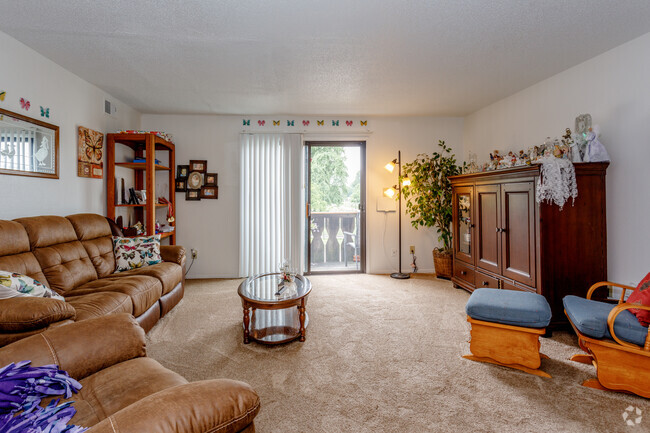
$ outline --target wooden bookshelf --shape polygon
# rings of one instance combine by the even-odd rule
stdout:
[[[175,145],[150,132],[140,134],[107,134],[107,216],[114,220],[117,208],[132,208],[136,219],[143,223],[146,235],[151,235],[155,233],[156,209],[169,206],[157,203],[157,197],[164,196],[171,204],[174,215],[176,218],[175,203],[175,180],[174,176],[175,158]],[[118,203],[118,192],[115,184],[116,176],[115,169],[119,167],[133,170],[133,184],[135,190],[146,190],[147,200],[145,204],[126,204]],[[127,162],[115,162],[116,145],[123,145],[133,149],[135,158],[146,158],[146,162],[139,163]],[[156,171],[168,171],[168,191],[156,191]],[[156,152],[168,152],[168,167],[156,163]],[[169,233],[160,233],[162,239],[168,239],[171,245],[176,244],[176,231]],[[171,225],[176,227],[175,220]]]

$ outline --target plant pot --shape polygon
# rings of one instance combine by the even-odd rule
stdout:
[[[453,257],[451,251],[442,251],[435,249],[433,251],[433,257],[435,272],[437,278],[447,279],[451,279],[453,272]]]

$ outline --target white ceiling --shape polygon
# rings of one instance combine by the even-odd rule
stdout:
[[[144,113],[296,114],[313,115],[465,115],[607,50],[650,31],[650,0],[273,0],[111,0],[0,0],[0,29],[69,70]]]

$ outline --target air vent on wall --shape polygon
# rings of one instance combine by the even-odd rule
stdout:
[[[117,109],[115,105],[110,101],[109,100],[105,100],[104,103],[104,110],[106,114],[113,115],[116,113]]]

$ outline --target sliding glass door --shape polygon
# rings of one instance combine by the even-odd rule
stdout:
[[[307,184],[306,193],[306,228],[307,272],[312,274],[323,273],[365,272],[365,142],[349,142],[307,142],[306,163]]]

